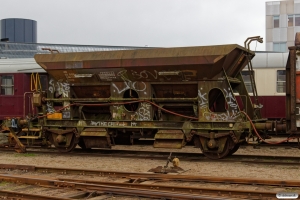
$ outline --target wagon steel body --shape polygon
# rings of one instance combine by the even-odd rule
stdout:
[[[83,148],[109,148],[113,145],[124,143],[132,143],[136,139],[144,138],[153,140],[153,146],[159,148],[183,148],[187,142],[193,141],[208,158],[221,158],[234,153],[245,139],[253,136],[254,132],[264,133],[269,131],[286,132],[286,126],[284,121],[269,121],[262,117],[260,101],[260,97],[250,97],[243,80],[241,72],[250,62],[255,55],[253,52],[238,45],[237,44],[198,47],[160,48],[96,52],[37,54],[34,59],[49,75],[48,91],[36,91],[33,95],[33,105],[37,108],[36,116],[25,120],[19,119],[18,124],[23,132],[31,133],[37,138],[43,138],[45,144],[52,144],[61,151],[71,151],[77,144]],[[293,109],[297,107],[295,93],[287,90],[287,113],[288,129],[297,134],[297,118]],[[297,81],[290,75],[294,73],[289,71],[287,77],[288,87]],[[293,54],[290,54],[287,70],[294,67]],[[12,124],[8,119],[7,125]]]

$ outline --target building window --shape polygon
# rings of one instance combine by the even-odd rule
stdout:
[[[273,16],[273,21],[274,23],[273,24],[274,28],[279,28],[279,16]]]
[[[294,26],[294,22],[293,17],[294,19],[293,15],[288,15],[288,27],[293,27]]]
[[[280,42],[278,43],[273,43],[273,51],[280,52],[287,52],[287,46],[286,42]]]
[[[254,71],[253,71],[250,73],[249,71],[243,71],[241,72],[242,76],[242,77],[244,81],[244,83],[248,92],[249,93],[253,93],[252,87],[251,84],[250,74],[252,74],[253,78],[254,76]]]
[[[275,90],[279,93],[285,93],[286,91],[286,86],[285,88],[286,82],[286,71],[284,70],[277,70],[277,90]]]
[[[300,26],[300,15],[295,15],[295,26]]]
[[[12,75],[4,75],[6,76],[2,76],[0,77],[1,79],[1,95],[13,95],[14,93],[14,80]]]

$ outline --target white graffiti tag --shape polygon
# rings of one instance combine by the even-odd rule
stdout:
[[[118,122],[108,121],[110,122],[101,121],[95,122],[97,121],[91,121],[90,125],[93,126],[97,126],[112,127],[119,126],[121,127],[128,126],[127,122]]]
[[[225,97],[227,102],[229,106],[235,109],[238,107],[237,102],[236,104],[236,99],[235,99],[230,91],[230,88],[228,88],[228,92],[225,88],[224,91],[226,94],[226,96]]]
[[[139,82],[140,83],[139,86],[141,87],[137,87],[136,84],[137,82],[133,82],[126,77],[127,70],[123,70],[119,72],[118,72],[117,76],[120,76],[121,78],[124,82],[124,86],[123,88],[119,88],[115,83],[112,83],[112,85],[116,90],[118,94],[120,94],[124,92],[129,89],[133,89],[139,92],[145,91],[147,87],[145,83],[143,82]],[[115,93],[115,90],[114,91]]]
[[[48,90],[53,94],[55,90],[54,80],[52,79],[50,79],[49,82],[49,86]]]
[[[205,97],[208,95],[206,93],[202,94],[201,95],[201,91],[199,89],[198,92],[200,106],[206,105],[208,102],[208,101]]]
[[[68,83],[58,82],[57,84],[58,86],[58,90],[59,94],[62,94],[62,97],[68,97],[69,95],[68,96],[70,89],[70,87]]]
[[[209,121],[226,121],[235,120],[240,117],[240,113],[235,111],[236,110],[232,110],[230,114],[230,111],[228,111],[224,113],[216,113],[207,111],[203,113],[204,118]]]
[[[139,109],[137,110],[136,114],[138,118],[137,120],[143,121],[144,120],[150,120],[150,111],[151,105],[147,103],[141,103],[141,105]]]
[[[50,79],[49,83],[49,87],[48,90],[53,94],[54,92],[56,96],[68,97],[68,95],[69,97],[70,87],[69,83],[60,81],[57,81],[55,85],[55,83],[53,79]]]
[[[154,73],[150,72],[146,70],[144,70],[139,73],[133,70],[131,70],[133,77],[137,78],[138,79],[144,78],[145,79],[149,78],[149,76],[155,78],[153,79],[157,79],[158,75],[157,71],[155,70],[154,69]]]
[[[52,103],[47,101],[47,113],[55,113],[55,109],[53,107]]]

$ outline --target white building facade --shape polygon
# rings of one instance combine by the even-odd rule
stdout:
[[[296,32],[300,32],[300,0],[288,0],[286,1],[274,1],[266,2],[266,51],[288,52],[288,46],[294,46],[295,36]]]

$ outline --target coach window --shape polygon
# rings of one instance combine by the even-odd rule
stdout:
[[[244,83],[248,92],[249,93],[253,93],[252,87],[251,85],[250,72],[248,71],[244,71],[240,72],[242,73],[242,78],[243,76]],[[254,71],[252,71],[252,77],[254,77]]]
[[[14,93],[14,80],[12,75],[4,75],[6,76],[1,76],[1,95],[13,95]]]
[[[294,24],[293,19],[294,18],[293,15],[288,15],[288,27],[293,27]]]
[[[274,28],[279,28],[279,16],[273,16],[273,21],[274,23],[273,24]]]
[[[284,70],[277,70],[277,90],[275,90],[279,93],[285,93],[286,91],[286,86],[285,88],[286,82],[286,71]]]

